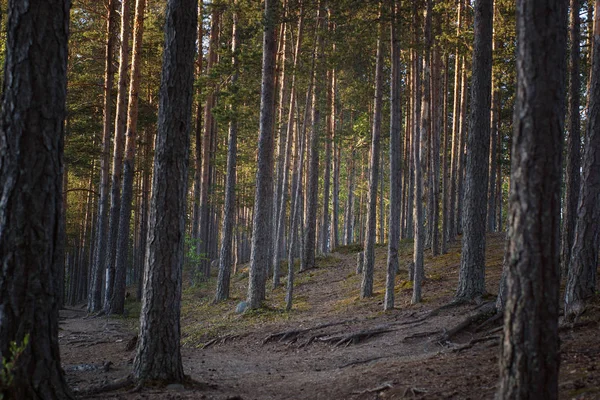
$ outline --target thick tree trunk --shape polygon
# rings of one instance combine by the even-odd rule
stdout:
[[[379,172],[379,162],[382,110],[383,84],[383,54],[384,32],[383,21],[379,22],[378,33],[375,78],[375,94],[373,112],[372,139],[371,144],[369,174],[369,190],[368,194],[366,232],[364,244],[365,261],[360,294],[361,298],[371,297],[373,294],[373,282],[375,258],[376,220],[377,195]],[[379,15],[381,18],[383,5],[381,2]]]
[[[100,175],[98,208],[95,238],[96,238],[95,253],[91,276],[87,308],[88,313],[98,312],[102,307],[102,289],[103,275],[106,259],[108,211],[109,168],[111,133],[111,122],[112,90],[114,77],[113,58],[115,19],[116,12],[115,7],[116,0],[108,0],[108,9],[105,50],[104,91],[103,120],[102,154],[100,162]]]
[[[232,246],[233,228],[235,208],[235,195],[237,152],[237,132],[238,128],[237,117],[237,106],[238,101],[237,97],[239,72],[238,59],[239,38],[238,23],[239,17],[236,9],[233,13],[232,36],[232,42],[231,46],[233,75],[231,79],[231,90],[234,95],[230,109],[231,115],[231,119],[229,123],[229,131],[227,161],[227,169],[225,191],[225,199],[220,251],[219,256],[219,268],[215,301],[222,301],[229,298],[232,257]],[[233,8],[237,7],[237,0],[234,0]]]
[[[402,151],[401,138],[402,121],[401,106],[401,83],[400,46],[398,34],[399,27],[399,1],[393,0],[391,7],[392,16],[391,27],[391,71],[390,78],[391,84],[390,88],[391,92],[390,131],[390,146],[389,150],[390,166],[390,186],[389,233],[387,263],[386,288],[384,303],[384,310],[394,309],[394,289],[396,272],[399,266],[398,259],[398,247],[400,239],[400,214],[402,189],[401,184],[402,163],[401,158]]]
[[[249,281],[247,302],[249,309],[255,309],[261,306],[261,302],[265,297],[265,280],[269,262],[269,251],[271,244],[272,222],[273,198],[273,126],[274,122],[273,107],[275,95],[274,84],[276,43],[276,23],[279,0],[265,0],[262,71],[260,118],[260,130],[258,148],[258,167],[256,175],[256,189],[255,196]]]
[[[466,157],[465,192],[463,199],[463,233],[461,260],[456,298],[463,300],[471,300],[479,298],[485,294],[485,244],[488,180],[488,173],[490,133],[490,124],[492,53],[493,0],[479,0],[475,3],[473,64],[472,83],[472,100]]]
[[[462,235],[463,231],[462,225],[463,221],[464,193],[464,183],[466,164],[466,155],[467,123],[468,83],[466,57],[463,57],[462,65],[461,92],[461,105],[459,121],[459,139],[457,181],[457,197],[456,220],[456,224],[457,234]]]
[[[194,64],[197,19],[197,0],[168,0],[165,21],[165,44],[160,92],[159,110],[148,239],[149,244],[144,275],[144,287],[138,344],[133,367],[134,375],[140,381],[182,382],[184,378],[180,349],[180,311],[187,187],[187,175],[193,86]],[[175,92],[178,96],[169,96]]]
[[[568,277],[565,292],[565,315],[567,319],[572,320],[584,311],[586,300],[596,292],[598,253],[600,237],[600,228],[598,224],[600,217],[600,205],[597,200],[600,194],[600,120],[600,0],[595,1],[594,42],[590,84],[589,112],[587,127],[587,139],[582,166],[581,187],[577,210],[577,218],[568,269]]]
[[[56,279],[64,265],[64,230],[59,229],[63,215],[63,157],[67,64],[68,53],[67,48],[70,1],[46,1],[36,0],[28,2],[9,2],[4,73],[4,90],[2,98],[0,140],[0,261],[0,359],[7,360],[11,358],[10,345],[12,341],[24,348],[12,370],[13,380],[11,387],[0,387],[0,396],[9,400],[32,399],[73,399],[66,382],[60,361],[58,338],[59,285]]]
[[[128,262],[128,257],[130,225],[133,196],[133,186],[137,130],[138,102],[140,81],[143,29],[146,0],[136,0],[131,75],[127,116],[127,135],[125,147],[125,158],[123,164],[123,182],[120,213],[115,265],[115,275],[113,293],[110,303],[110,313],[123,314],[124,308],[126,285],[126,273]]]
[[[121,42],[119,59],[118,86],[115,119],[115,127],[111,183],[110,202],[110,210],[107,239],[107,247],[106,251],[107,257],[105,264],[106,278],[104,306],[104,311],[110,314],[110,303],[114,289],[115,275],[115,264],[119,219],[121,204],[121,198],[120,194],[122,178],[124,141],[127,124],[127,79],[129,62],[130,11],[130,0],[121,0]]]
[[[580,70],[579,66],[580,52],[580,20],[579,16],[580,8],[580,0],[570,0],[570,37],[571,41],[570,50],[570,79],[568,113],[568,120],[566,157],[564,214],[562,226],[561,261],[563,275],[567,277],[569,264],[571,257],[571,249],[574,243],[575,229],[578,216],[578,198],[580,190],[581,145],[580,132]]]
[[[558,325],[559,304],[560,208],[562,141],[565,91],[566,61],[567,2],[559,0],[529,1],[519,0],[517,4],[517,82],[512,159],[507,284],[507,300],[505,312],[504,335],[500,360],[500,383],[497,396],[502,399],[558,399],[559,344]]]

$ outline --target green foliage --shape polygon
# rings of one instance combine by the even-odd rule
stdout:
[[[21,344],[17,344],[14,340],[10,343],[8,356],[2,360],[2,363],[0,371],[0,400],[4,399],[4,393],[12,386],[14,377],[14,370],[19,358],[29,344],[29,334],[26,334]]]

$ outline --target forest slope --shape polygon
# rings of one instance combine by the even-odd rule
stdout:
[[[480,326],[489,316],[485,312],[488,303],[438,309],[452,300],[456,287],[460,257],[458,243],[451,247],[448,254],[434,258],[426,255],[425,263],[424,302],[410,306],[411,284],[406,280],[406,268],[412,257],[412,243],[404,242],[401,247],[400,265],[402,270],[396,285],[396,310],[384,313],[382,309],[385,279],[384,271],[386,248],[376,248],[375,296],[369,299],[359,300],[360,277],[355,274],[356,248],[343,247],[328,257],[317,259],[317,268],[298,275],[293,312],[284,312],[283,287],[269,292],[265,308],[240,315],[235,313],[236,304],[246,296],[247,272],[243,270],[233,278],[233,299],[216,305],[212,304],[215,286],[214,280],[184,291],[182,318],[184,346],[182,350],[185,372],[200,383],[183,388],[177,385],[167,388],[146,389],[140,393],[111,392],[80,397],[84,398],[155,399],[362,399],[385,398],[493,398],[498,378],[499,320]],[[84,319],[84,310],[69,309],[62,312],[60,339],[64,366],[71,387],[84,391],[127,375],[134,352],[125,348],[137,329],[136,302],[129,301],[129,317]],[[596,339],[600,310],[597,301],[575,328],[564,328],[561,335],[562,350],[560,398],[600,398],[600,345]],[[488,237],[487,256],[487,288],[492,294],[497,290],[504,250],[504,233]],[[472,316],[476,316],[466,328],[455,334],[452,330]]]

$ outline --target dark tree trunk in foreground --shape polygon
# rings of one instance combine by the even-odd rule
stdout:
[[[560,219],[562,140],[564,117],[566,62],[567,3],[563,0],[518,0],[517,5],[517,93],[515,109],[511,172],[510,217],[507,274],[507,298],[505,311],[504,332],[500,361],[500,381],[498,399],[556,399],[558,394],[559,349],[558,320],[559,309]]]
[[[238,43],[239,39],[238,28],[238,12],[234,11],[233,15],[232,36],[232,46],[231,44],[233,74],[231,82],[233,97],[231,107],[231,119],[229,125],[229,131],[227,161],[227,172],[226,179],[224,212],[222,228],[221,245],[219,257],[219,268],[215,301],[219,301],[226,300],[229,296],[232,255],[233,224],[235,215],[235,192],[237,152],[237,132],[238,128],[237,117],[237,112],[238,70]],[[238,5],[234,3],[234,8]]]
[[[492,50],[493,0],[477,0],[475,4],[474,25],[475,42],[473,52],[472,101],[466,157],[466,167],[465,186],[462,229],[464,233],[462,243],[461,263],[456,298],[463,300],[471,300],[481,297],[485,292],[485,244],[488,180],[490,125]]]
[[[570,49],[570,82],[569,93],[567,141],[566,156],[565,187],[564,212],[562,227],[561,260],[562,273],[566,277],[571,256],[571,249],[573,245],[577,215],[577,209],[580,186],[581,147],[580,130],[580,70],[579,66],[580,50],[580,20],[579,16],[580,8],[580,0],[570,0],[570,36],[571,40]]]
[[[360,297],[364,298],[373,296],[373,281],[375,258],[376,222],[377,189],[379,174],[379,164],[380,142],[382,111],[381,113],[383,90],[383,47],[384,39],[383,34],[384,30],[382,21],[380,20],[377,47],[375,81],[375,95],[373,111],[373,120],[371,150],[370,155],[368,204],[366,230],[366,235],[364,245],[364,253],[365,255],[363,276]],[[380,2],[380,11],[382,6]],[[381,19],[381,10],[379,15]]]
[[[279,0],[265,0],[262,72],[259,139],[258,146],[258,167],[256,175],[256,186],[251,250],[250,271],[247,302],[250,309],[258,308],[265,297],[265,280],[268,269],[270,248],[271,244],[273,199],[273,131],[274,117],[273,109],[275,92],[274,83],[276,41],[275,34],[277,11],[279,4]]]
[[[401,181],[401,156],[402,152],[401,139],[401,98],[400,94],[401,86],[400,47],[398,33],[399,27],[398,2],[394,0],[392,3],[391,42],[391,97],[390,132],[390,146],[389,150],[390,164],[390,188],[389,233],[387,263],[386,288],[384,306],[384,310],[394,309],[394,287],[396,272],[398,268],[398,248],[400,237]]]
[[[99,311],[102,307],[102,289],[103,275],[106,258],[106,231],[108,220],[109,161],[110,157],[111,123],[112,91],[114,76],[113,58],[115,14],[115,4],[117,0],[108,0],[108,10],[105,51],[104,92],[103,119],[102,154],[100,162],[100,176],[98,209],[95,238],[96,241],[88,297],[87,311],[90,313]]]
[[[148,238],[148,247],[144,275],[144,291],[140,321],[139,339],[133,368],[136,379],[147,381],[181,382],[184,378],[180,349],[180,311],[182,274],[184,247],[189,142],[191,116],[195,47],[197,20],[197,0],[168,0],[165,21],[165,45],[160,92],[159,109]]]
[[[116,249],[114,286],[112,297],[110,301],[110,313],[122,314],[124,310],[126,287],[126,276],[128,261],[129,240],[133,195],[133,186],[137,132],[138,103],[141,69],[141,58],[144,18],[146,0],[136,0],[132,63],[127,118],[127,126],[125,150],[125,157],[123,163],[123,182],[121,194],[121,202]]]
[[[586,131],[588,135],[584,153],[581,182],[581,190],[579,195],[578,212],[573,245],[570,257],[567,283],[565,291],[565,315],[570,321],[584,311],[586,299],[595,293],[596,288],[600,226],[597,222],[600,218],[600,205],[597,198],[600,194],[600,52],[600,1],[596,1],[593,50],[588,121]]]
[[[28,2],[10,1],[9,5],[0,135],[0,252],[0,358],[10,358],[10,342],[22,343],[27,335],[29,340],[13,371],[14,381],[10,388],[0,386],[0,394],[9,399],[68,399],[72,397],[65,381],[60,363],[58,332],[59,285],[56,278],[63,267],[64,238],[59,229],[62,217],[63,149],[66,89],[68,27],[70,2],[61,0],[47,1],[36,0]]]

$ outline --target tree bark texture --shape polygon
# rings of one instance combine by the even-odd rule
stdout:
[[[276,28],[277,10],[279,6],[279,0],[265,0],[262,67],[261,99],[258,150],[258,167],[256,175],[256,186],[252,235],[252,240],[248,294],[247,304],[250,309],[258,308],[265,297],[265,278],[268,270],[272,228],[273,190],[273,126],[274,122],[273,107],[275,94],[274,85],[276,38]]]
[[[379,173],[379,162],[382,110],[383,84],[383,57],[384,31],[383,22],[381,21],[378,28],[375,80],[375,94],[373,112],[372,139],[371,144],[369,172],[369,178],[366,231],[364,245],[364,251],[365,255],[360,297],[364,298],[373,296],[373,282],[375,258],[376,222],[377,193]],[[382,9],[382,3],[380,3],[380,18]]]
[[[587,128],[587,138],[582,166],[581,187],[577,211],[577,219],[570,259],[567,283],[565,290],[565,315],[568,319],[572,319],[584,311],[586,299],[595,293],[596,287],[600,228],[598,222],[600,215],[600,205],[598,201],[600,194],[600,15],[599,11],[600,1],[595,1],[594,42],[590,86],[589,110]]]
[[[507,281],[507,296],[504,325],[504,337],[501,349],[499,399],[556,399],[558,394],[559,347],[558,324],[559,303],[560,209],[562,142],[565,105],[567,2],[563,0],[518,0],[517,5],[517,90],[515,110],[511,173],[510,216]]]
[[[106,278],[104,308],[106,313],[110,313],[110,303],[114,287],[116,249],[121,199],[120,193],[121,189],[125,132],[127,125],[127,79],[129,62],[130,11],[130,0],[121,0],[121,31],[120,36],[121,40],[118,76],[118,87],[115,117],[115,127],[110,196],[110,208],[107,238],[107,256],[105,264]]]
[[[472,96],[472,103],[470,116],[466,160],[465,192],[463,199],[463,233],[461,260],[456,298],[464,300],[471,300],[481,297],[485,292],[485,244],[488,180],[488,169],[489,159],[491,86],[492,56],[493,0],[479,0],[475,2],[474,29],[475,39],[473,53]]]
[[[0,359],[8,359],[11,341],[21,345],[26,336],[30,337],[13,370],[13,385],[9,388],[0,387],[0,393],[7,399],[72,399],[60,362],[58,339],[59,284],[56,279],[64,265],[64,230],[60,229],[63,211],[63,155],[67,65],[68,52],[67,47],[70,2],[61,0],[42,1],[36,0],[27,2],[9,1],[8,19],[0,132],[0,279]]]
[[[115,6],[116,0],[108,0],[108,10],[106,34],[105,53],[104,88],[102,154],[100,161],[100,176],[98,209],[95,238],[96,242],[93,264],[88,295],[87,312],[91,313],[99,311],[102,307],[102,290],[103,274],[105,265],[107,240],[106,232],[108,220],[109,161],[110,157],[111,125],[112,90],[114,78],[113,56],[115,15],[116,15]]]
[[[141,59],[144,18],[146,0],[136,0],[133,41],[133,51],[127,115],[127,124],[125,150],[125,157],[123,161],[123,181],[121,193],[121,202],[116,249],[114,286],[112,297],[110,301],[110,313],[122,314],[124,310],[126,287],[126,276],[128,261],[129,240],[133,195],[133,183],[135,171],[135,157],[137,134],[138,104],[141,69]]]
[[[168,0],[165,21],[165,42],[160,92],[158,123],[148,236],[149,249],[146,254],[143,295],[138,344],[133,367],[134,375],[138,380],[172,382],[182,382],[184,378],[180,349],[180,313],[182,272],[184,253],[185,224],[190,132],[197,19],[197,0]]]

